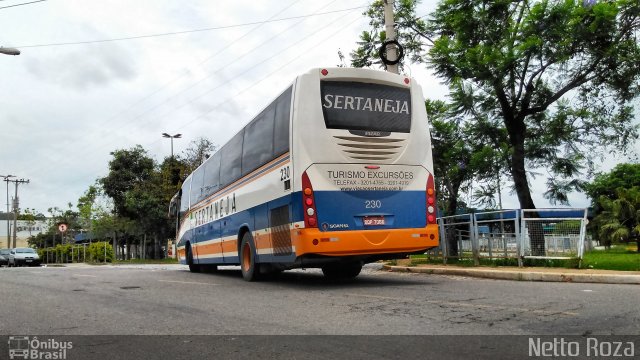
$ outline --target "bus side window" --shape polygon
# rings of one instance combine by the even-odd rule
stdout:
[[[242,173],[245,175],[272,160],[273,148],[273,140],[270,136],[273,132],[275,111],[275,107],[273,104],[268,107],[245,128],[242,163]]]
[[[221,152],[219,151],[205,161],[205,170],[203,187],[204,189],[204,197],[207,197],[212,194],[219,190],[220,180],[220,166]]]
[[[204,178],[204,167],[199,167],[193,174],[192,178],[191,191],[191,204],[195,204],[203,198],[202,194],[202,190]]]
[[[242,152],[244,129],[243,129],[230,140],[221,150],[220,186],[224,187],[228,185],[241,177],[241,170]]]
[[[274,154],[274,158],[288,151],[289,151],[289,124],[291,109],[291,99],[292,89],[291,87],[279,96],[276,102],[276,108],[274,132],[274,137],[273,141],[274,145],[273,150]]]
[[[185,213],[189,210],[190,190],[191,182],[191,178],[188,178],[183,184],[181,192],[180,202],[179,217],[181,219],[184,217]]]

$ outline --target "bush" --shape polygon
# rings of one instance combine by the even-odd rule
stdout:
[[[89,257],[90,261],[97,262],[105,262],[105,246],[106,248],[106,261],[113,262],[114,258],[114,252],[112,247],[110,243],[104,242],[96,242],[90,244],[87,249],[87,253]]]

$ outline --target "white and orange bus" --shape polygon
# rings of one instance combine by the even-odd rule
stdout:
[[[194,272],[223,265],[240,265],[244,279],[250,281],[260,278],[263,274],[295,268],[321,268],[326,277],[345,278],[358,276],[364,263],[402,257],[438,246],[438,238],[431,143],[421,87],[408,77],[375,70],[343,68],[315,69],[297,77],[291,85],[186,179],[175,199],[174,213],[178,216],[177,249],[179,260]]]

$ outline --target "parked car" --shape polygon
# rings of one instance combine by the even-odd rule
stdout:
[[[34,249],[30,248],[14,248],[16,249],[11,249],[9,257],[9,262],[8,266],[40,266],[40,257]]]
[[[8,265],[9,257],[10,253],[10,249],[0,249],[0,266],[4,265]]]

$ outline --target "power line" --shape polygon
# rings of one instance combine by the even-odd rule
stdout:
[[[17,4],[1,7],[0,8],[1,9],[9,8],[14,7],[20,6],[37,3],[45,1],[48,1],[46,0],[36,0],[38,1],[34,1],[23,3]]]
[[[215,90],[226,85],[233,80],[228,80],[209,89],[205,92],[187,100],[187,102],[149,121],[140,123],[136,123],[136,125],[145,125],[152,121],[165,117],[172,112],[179,109],[200,99]],[[252,88],[289,64],[303,55],[309,50],[318,45],[314,44],[310,48],[300,52],[299,54],[289,61],[283,64],[276,70],[256,81],[236,94],[241,94]],[[236,79],[241,76],[256,68],[260,65],[278,56],[282,56],[280,52],[262,60],[238,73],[234,74],[231,78]],[[203,114],[196,117],[179,127],[181,129],[188,126],[205,117],[224,103],[224,101],[213,106]],[[331,36],[343,30],[346,27],[360,18],[356,18],[333,33],[329,37],[325,37],[321,42],[331,39]],[[290,49],[306,40],[311,35],[291,44],[281,51]],[[328,24],[323,25],[323,28],[327,28],[328,26],[338,22],[347,15],[344,15]],[[113,144],[109,142],[102,145],[98,145],[99,149]],[[146,115],[149,111],[131,120],[137,120]],[[162,139],[146,144],[149,146],[157,143]],[[71,161],[67,157],[64,161]],[[240,57],[244,57],[248,54],[246,53]],[[129,124],[134,124],[130,119]],[[363,6],[354,8],[355,9],[362,8]],[[155,110],[156,106],[149,110]],[[214,73],[218,73],[219,70]]]
[[[99,43],[120,41],[129,40],[177,35],[190,33],[210,31],[234,28],[239,27],[291,20],[311,17],[350,11],[366,7],[368,6],[360,6],[351,8],[336,10],[320,13],[295,16],[283,18],[260,21],[238,24],[224,26],[190,30],[153,34],[134,36],[108,39],[84,41],[43,44],[18,46],[10,46],[17,48],[25,48],[48,47],[58,46],[77,45]],[[46,1],[47,0],[39,0],[35,2]]]
[[[131,105],[112,116],[107,119],[101,124],[106,124],[117,118],[119,116],[124,114],[138,105],[151,98],[178,80],[185,76],[186,72],[184,72],[160,86],[160,88],[143,97]],[[253,32],[263,26],[266,22],[261,23],[234,40],[230,42],[223,48],[214,53],[198,63],[197,66],[200,66],[206,62],[207,62],[219,55],[237,42],[243,39]],[[302,0],[296,0],[270,17],[267,21],[272,19],[284,12]],[[193,87],[209,77],[209,76],[197,82],[188,88],[177,93],[171,97],[174,97]],[[156,105],[149,109],[145,110],[145,114],[160,106]],[[162,101],[161,105],[167,103],[165,102],[171,98],[167,98]],[[141,117],[144,113],[133,119],[134,120]],[[231,61],[236,61],[240,58],[237,58]],[[214,74],[219,72],[217,70]]]
[[[153,111],[164,105],[169,101],[177,96],[182,94],[192,89],[199,84],[224,70],[223,68],[219,68],[219,69],[208,75],[182,90],[163,100],[157,104],[147,109],[142,113],[129,120],[129,124],[135,124],[134,121],[141,119]],[[300,21],[283,30],[268,40],[239,56],[229,61],[229,63],[234,63],[252,53],[261,47],[266,45],[271,42],[276,40],[277,37],[288,31],[304,21],[305,20],[300,20]],[[223,83],[213,88],[208,90],[204,93],[190,99],[185,103],[166,112],[155,118],[155,120],[166,117],[167,115],[188,105],[203,97],[205,95],[213,91],[230,82],[232,80],[228,80]],[[330,3],[320,8],[325,8],[338,0],[335,0]],[[300,43],[300,41],[288,46],[285,50],[290,48],[294,45]],[[236,77],[245,74],[245,72],[242,73],[235,76]],[[275,55],[269,58],[270,59],[276,57]],[[204,60],[207,61],[214,56]],[[231,46],[231,44],[225,48],[225,49]],[[252,69],[256,66],[250,68]]]
[[[223,69],[219,69],[194,84],[176,93],[169,97],[164,99],[159,103],[148,108],[141,114],[134,116],[133,118],[127,119],[127,124],[123,127],[146,125],[150,121],[142,122],[143,123],[136,121],[139,120],[177,96],[191,89],[196,85],[216,74],[220,73]],[[278,36],[293,28],[304,20],[300,20],[300,21],[283,30],[268,40],[232,60],[228,61],[232,63],[238,61],[256,50],[272,41],[276,40]],[[181,77],[181,76],[163,85],[161,89],[145,97],[128,108],[109,118],[107,122],[113,120],[119,115],[131,110],[133,107],[154,95],[174,81]],[[194,102],[204,96],[202,93],[194,98],[188,99],[186,103],[176,107],[162,114],[160,117],[165,117],[170,113]],[[229,83],[232,80],[227,80],[211,89],[208,89],[205,94],[221,87]],[[105,143],[99,144],[96,148],[102,149],[113,144],[109,141]],[[245,37],[253,31],[261,27],[263,25],[261,24],[243,35],[238,39],[236,41]],[[215,57],[219,52],[202,61],[199,65]],[[274,16],[276,16],[289,8],[291,5],[276,13]],[[303,39],[289,46],[288,49],[310,36],[308,36]],[[324,8],[337,1],[335,0],[327,5],[321,7],[317,10]],[[240,73],[235,76],[236,77],[245,74],[247,71]],[[256,68],[258,64],[250,67],[250,69]],[[235,41],[223,49],[223,50],[231,46]],[[275,57],[275,55],[267,59],[269,60]],[[363,6],[353,8],[355,9],[362,8]],[[69,162],[69,157],[64,160]],[[340,18],[344,17],[346,15],[342,15]],[[322,26],[326,28],[326,24]],[[263,60],[261,63],[267,60]],[[294,4],[298,2],[297,0]]]

